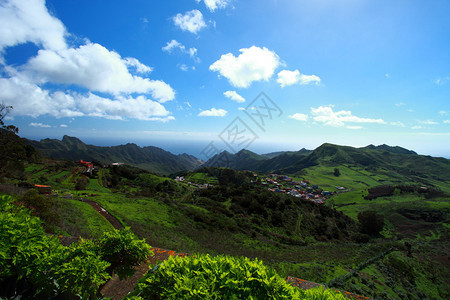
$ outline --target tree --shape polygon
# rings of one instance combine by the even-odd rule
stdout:
[[[367,210],[369,211],[364,211],[359,213],[358,216],[357,216],[361,226],[361,232],[364,233],[371,235],[377,235],[380,233],[384,226],[384,217],[376,212],[372,210]]]
[[[0,105],[0,128],[17,134],[19,130],[16,126],[12,125],[5,125],[4,121],[3,121],[4,119],[7,115],[13,108],[12,106],[8,106],[2,103]]]
[[[338,168],[334,168],[334,172],[333,175],[337,177],[341,175],[339,169]]]
[[[79,191],[80,190],[85,190],[89,184],[89,179],[83,176],[77,179],[75,185],[75,189]]]

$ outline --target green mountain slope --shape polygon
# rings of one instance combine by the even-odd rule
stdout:
[[[375,146],[371,145],[361,148],[357,148],[346,146],[341,146],[327,143],[320,146],[313,151],[303,149],[297,152],[276,153],[275,155],[258,155],[247,150],[242,150],[235,154],[224,152],[215,156],[206,162],[203,166],[229,167],[238,170],[249,170],[261,172],[272,172],[286,174],[300,174],[308,168],[316,166],[332,167],[347,166],[351,166],[362,168],[367,171],[373,171],[390,174],[391,177],[400,178],[409,181],[426,184],[433,184],[433,181],[450,181],[450,160],[446,159],[420,155],[414,152],[397,146],[393,147],[385,145]]]
[[[104,147],[89,145],[74,137],[70,137],[66,135],[61,140],[53,139],[44,139],[40,141],[26,140],[26,142],[40,151],[43,156],[59,159],[98,161],[104,164],[108,164],[116,162],[121,162],[139,167],[143,169],[162,174],[168,174],[183,170],[192,170],[200,166],[202,162],[198,159],[188,154],[175,155],[160,148],[151,146],[145,147],[140,147],[131,143],[124,145],[109,147]]]
[[[232,154],[226,151],[216,155],[206,162],[203,166],[207,167],[211,166],[216,167],[226,167],[238,170],[250,170],[262,172],[268,172],[290,166],[308,155],[311,151],[304,149],[297,151],[271,153],[263,155],[259,155],[250,151],[244,149],[235,154]]]

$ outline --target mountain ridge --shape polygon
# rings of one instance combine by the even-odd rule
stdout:
[[[36,148],[44,156],[60,159],[81,160],[94,160],[104,164],[109,164],[115,162],[121,162],[136,166],[149,171],[162,174],[168,174],[184,170],[194,170],[204,162],[193,156],[185,153],[178,155],[173,154],[161,148],[150,146],[141,147],[133,143],[128,143],[124,145],[114,146],[101,146],[89,145],[85,143],[78,138],[65,135],[61,140],[55,139],[43,139],[39,141],[24,139],[28,144]]]
[[[348,146],[337,145],[329,143],[324,143],[315,149],[311,150],[302,149],[296,152],[275,153],[275,155],[265,155],[251,154],[248,150],[234,154],[223,152],[213,157],[202,165],[206,167],[214,166],[219,167],[227,167],[238,170],[250,170],[260,172],[270,172],[292,174],[298,173],[307,168],[319,165],[338,166],[343,164],[352,165],[359,165],[366,168],[381,168],[390,171],[394,171],[404,175],[413,176],[439,178],[446,180],[450,180],[450,171],[450,160],[445,158],[420,155],[413,151],[397,146],[389,146],[385,144],[377,146],[371,145],[359,148]]]

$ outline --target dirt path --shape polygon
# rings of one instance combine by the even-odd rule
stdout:
[[[133,290],[140,279],[147,273],[150,265],[154,265],[167,259],[171,256],[185,256],[188,254],[182,253],[178,253],[172,250],[168,250],[160,248],[152,248],[154,255],[149,257],[146,261],[135,267],[136,272],[133,276],[125,280],[120,280],[117,275],[110,279],[102,288],[100,292],[103,296],[115,300],[119,300],[124,298]],[[80,200],[90,205],[103,216],[117,229],[123,228],[123,226],[118,220],[118,219],[109,214],[106,210],[97,203],[91,200],[81,199]],[[289,276],[285,280],[295,286],[305,290],[324,285]],[[341,292],[350,299],[369,299],[369,298],[349,293],[350,292]]]
[[[104,217],[112,224],[115,229],[119,229],[123,228],[123,226],[118,219],[113,216],[110,214],[102,207],[97,203],[91,200],[85,199],[79,199],[82,201],[90,205],[98,212]]]

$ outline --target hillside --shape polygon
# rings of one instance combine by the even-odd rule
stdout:
[[[262,172],[269,172],[275,170],[282,169],[290,166],[309,155],[312,151],[304,149],[297,151],[279,152],[260,155],[244,149],[234,154],[232,154],[226,151],[216,155],[203,164],[203,167],[226,167],[238,170],[250,170]]]
[[[95,146],[86,144],[79,139],[65,135],[62,140],[52,139],[44,139],[40,141],[36,141],[25,139],[28,144],[36,148],[43,156],[58,159],[80,160],[97,161],[103,164],[108,164],[116,162],[120,162],[128,164],[160,174],[168,174],[183,170],[193,170],[203,163],[198,159],[188,154],[175,155],[160,148],[151,146],[141,147],[130,143],[125,145],[106,147]]]
[[[157,175],[129,165],[100,168],[90,178],[81,175],[84,168],[73,162],[52,159],[28,160],[26,155],[19,160],[25,165],[20,177],[4,176],[0,192],[15,194],[18,200],[33,207],[43,221],[46,232],[67,238],[76,237],[95,238],[113,229],[105,217],[108,213],[153,246],[185,253],[200,253],[223,254],[261,259],[284,276],[292,276],[319,283],[373,298],[394,299],[447,299],[450,294],[448,251],[450,247],[448,235],[450,185],[444,174],[432,173],[440,163],[445,172],[445,160],[426,157],[418,158],[416,154],[399,149],[368,147],[361,149],[326,144],[300,158],[312,164],[295,173],[276,176],[267,172],[236,171],[232,169],[207,167],[194,171],[179,172],[172,178]],[[378,234],[367,234],[358,218],[358,213],[373,210],[384,219],[383,230]],[[283,164],[276,158],[301,156],[297,153],[279,153],[269,159],[248,151],[241,151],[239,156],[244,160],[256,162],[275,161],[274,166]],[[401,175],[402,160],[408,162],[407,156],[415,157],[419,162],[423,161],[422,173]],[[50,186],[53,191],[49,196],[37,195],[37,191],[26,189],[36,184]],[[102,215],[94,210],[94,205],[99,205],[108,212]],[[367,158],[377,159],[373,165],[363,165]],[[392,158],[383,162],[379,159],[380,153]],[[18,151],[26,150],[30,145],[20,144]],[[76,140],[71,140],[75,148],[83,147]],[[312,201],[321,195],[325,203]]]
[[[431,184],[433,180],[444,181],[450,181],[450,160],[443,158],[419,155],[416,152],[399,147],[393,147],[385,145],[375,146],[371,145],[361,148],[335,145],[326,143],[311,151],[303,149],[297,152],[289,152],[264,155],[259,155],[247,150],[242,150],[235,154],[224,152],[213,157],[202,166],[228,167],[237,170],[250,170],[260,172],[272,172],[286,174],[301,174],[303,170],[312,167],[321,165],[322,166],[338,167],[340,165],[351,165],[361,167],[368,170],[375,169],[385,172],[390,172],[393,178],[397,176],[409,178],[414,181]]]

